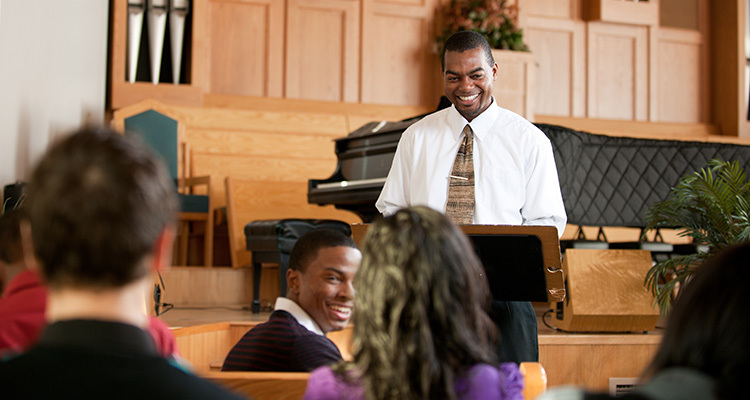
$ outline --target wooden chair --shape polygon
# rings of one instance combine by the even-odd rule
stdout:
[[[212,371],[203,373],[200,376],[220,385],[245,395],[256,400],[297,400],[303,397],[310,374],[306,373],[274,372],[220,372]],[[524,387],[523,394],[525,400],[532,400],[545,391],[547,386],[546,372],[539,362],[525,362],[520,364],[520,370],[524,378]]]
[[[177,265],[187,265],[188,234],[191,222],[203,222],[205,226],[204,235],[204,265],[210,268],[213,264],[213,240],[214,226],[210,176],[190,177],[189,151],[183,136],[184,127],[175,113],[155,102],[143,102],[117,111],[116,119],[122,122],[122,126],[115,126],[126,134],[137,134],[164,160],[171,177],[175,183],[180,203],[178,240],[177,245]],[[206,187],[199,193],[195,191],[195,187]]]

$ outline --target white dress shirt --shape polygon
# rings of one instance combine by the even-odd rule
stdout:
[[[282,297],[278,297],[274,306],[274,310],[282,310],[288,312],[296,319],[298,323],[306,328],[310,331],[319,335],[325,336],[325,335],[317,323],[295,302],[287,298]]]
[[[449,183],[449,178],[465,125],[469,123],[474,133],[473,155],[475,179],[475,201],[474,224],[535,225],[556,226],[559,236],[563,233],[567,220],[560,189],[551,143],[545,134],[524,118],[508,110],[498,107],[494,99],[488,109],[469,122],[452,106],[429,115],[409,127],[401,136],[390,171],[375,206],[387,217],[403,207],[423,205],[445,213]]]

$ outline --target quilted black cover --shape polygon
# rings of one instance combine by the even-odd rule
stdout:
[[[705,167],[708,161],[713,158],[724,160],[738,160],[746,171],[750,171],[750,146],[734,144],[690,141],[644,139],[598,135],[549,124],[536,124],[548,137],[552,143],[565,207],[570,224],[589,226],[645,227],[645,216],[650,204],[667,198],[670,190],[682,177]]]

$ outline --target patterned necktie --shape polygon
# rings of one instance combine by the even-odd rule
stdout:
[[[473,132],[468,123],[463,130],[464,138],[458,150],[450,177],[448,197],[446,208],[446,214],[455,224],[472,224],[475,204],[474,181],[473,150]]]

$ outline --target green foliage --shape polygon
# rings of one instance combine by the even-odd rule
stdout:
[[[737,161],[729,162],[714,159],[699,171],[683,177],[671,191],[669,198],[651,205],[646,216],[646,231],[661,228],[677,228],[680,236],[693,238],[694,243],[707,245],[710,251],[675,257],[658,263],[651,268],[646,277],[646,286],[653,292],[662,312],[670,310],[673,292],[688,280],[705,259],[727,247],[750,240],[750,184],[743,169]]]
[[[523,30],[518,27],[518,9],[516,5],[507,5],[505,0],[452,0],[445,3],[441,10],[442,24],[441,34],[437,38],[438,49],[442,52],[442,46],[451,35],[462,30],[472,30],[482,34],[488,41],[491,48],[521,51],[530,51],[523,41]]]

